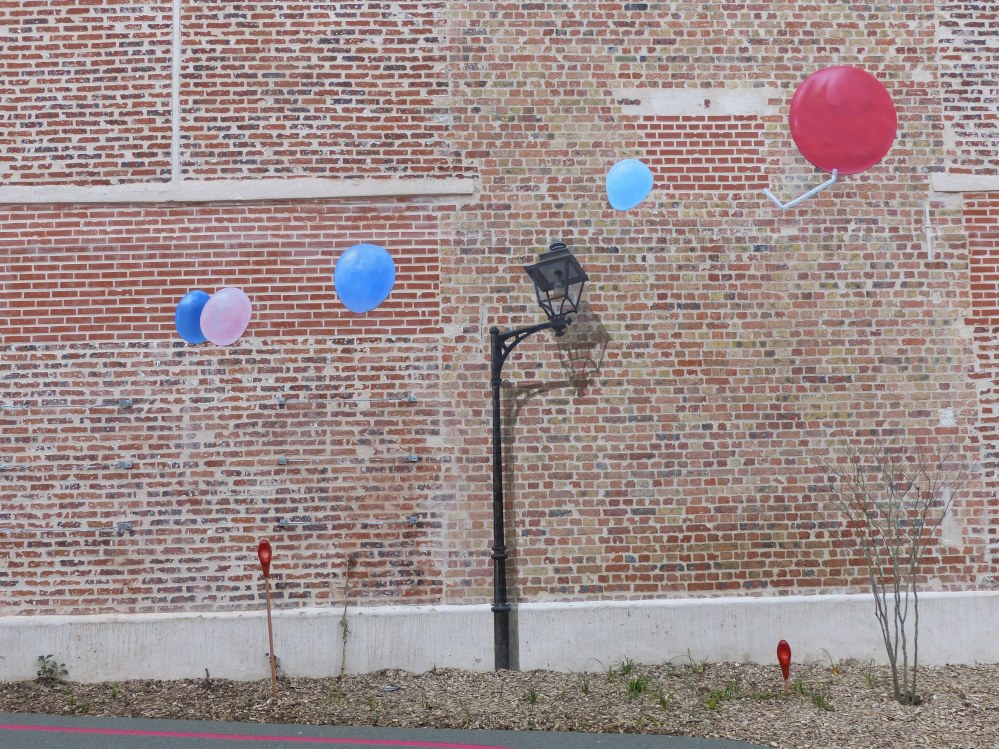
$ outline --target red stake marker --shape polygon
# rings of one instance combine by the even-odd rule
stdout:
[[[272,557],[272,548],[268,541],[264,540],[259,543],[257,551],[258,558],[262,568],[264,579],[269,578],[270,565]]]
[[[789,681],[791,657],[791,648],[786,640],[781,640],[778,645],[777,650],[777,656],[781,669],[784,680],[785,688],[787,692],[789,688]]]
[[[272,696],[277,698],[276,677],[276,660],[273,641],[273,633],[271,613],[271,598],[269,581],[270,565],[272,557],[272,548],[267,540],[262,540],[258,546],[257,553],[265,582],[265,593],[268,633],[269,653],[271,676]]]

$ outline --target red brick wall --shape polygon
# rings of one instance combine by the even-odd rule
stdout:
[[[13,346],[4,353],[3,452],[5,456],[3,526],[6,553],[4,608],[33,613],[229,608],[244,606],[258,595],[254,556],[246,554],[264,536],[274,541],[278,595],[289,601],[316,604],[330,601],[350,555],[358,558],[357,593],[371,599],[434,601],[441,595],[437,555],[440,521],[438,479],[441,457],[427,447],[440,432],[433,424],[439,359],[433,344],[424,339],[313,339],[301,344],[286,338],[274,345],[257,340],[228,354],[162,342]]]
[[[462,169],[460,155],[447,144],[446,2],[283,3],[184,2],[182,22],[185,55],[182,68],[184,174],[199,179],[239,176],[307,176],[350,175],[449,176]]]
[[[893,434],[960,443],[984,468],[957,503],[954,525],[924,571],[929,586],[956,590],[994,586],[997,513],[989,471],[996,451],[987,404],[991,370],[981,254],[989,252],[989,196],[962,203],[932,194],[929,176],[948,167],[941,135],[945,124],[934,3],[865,10],[838,3],[554,3],[413,3],[348,4],[184,5],[180,176],[168,170],[170,114],[129,131],[158,176],[135,173],[112,148],[86,172],[76,166],[91,141],[81,139],[56,161],[35,158],[21,114],[0,124],[13,148],[7,184],[315,176],[339,177],[476,176],[477,193],[464,201],[429,198],[342,199],[177,205],[13,205],[0,212],[0,346],[0,546],[3,613],[237,609],[257,606],[255,542],[270,538],[284,606],[327,604],[342,599],[347,561],[353,555],[356,603],[481,603],[492,595],[487,328],[529,325],[541,318],[522,268],[553,240],[566,240],[590,273],[586,312],[560,342],[545,333],[522,342],[504,369],[508,506],[514,600],[863,591],[866,575],[827,495],[822,464],[838,441]],[[759,191],[795,194],[826,179],[797,153],[786,126],[787,105],[796,85],[813,71],[833,64],[855,64],[884,80],[899,110],[900,136],[883,162],[788,212],[779,212]],[[173,307],[187,289],[243,286],[256,306],[247,335],[232,347],[187,346],[173,332]],[[332,287],[332,264],[343,248],[368,240],[390,248],[400,274],[387,303],[363,317],[344,312]],[[72,10],[87,30],[132,11],[157,41],[143,46],[142,79],[160,86],[143,107],[169,91],[168,8],[45,4],[34,9],[56,35]],[[635,114],[622,91],[766,89],[766,105],[749,114]],[[653,195],[627,213],[607,206],[603,178],[615,160],[642,157],[657,175]],[[49,112],[41,97],[71,100],[97,68],[60,45],[69,89],[15,78],[18,112]],[[129,29],[111,23],[100,35],[124,46]],[[42,39],[1,59],[44,55]],[[104,114],[79,126],[100,139]],[[928,204],[935,234],[931,249],[924,220]],[[37,134],[46,145],[63,136],[51,128]]]
[[[996,301],[999,295],[999,198],[996,194],[972,194],[967,196],[964,209],[965,229],[968,240],[970,262],[971,296],[968,324],[972,327],[978,354],[978,366],[975,378],[980,384],[981,419],[980,430],[990,491],[987,496],[988,538],[993,568],[999,566],[999,498],[996,465],[999,460],[999,361],[999,308]]]
[[[686,116],[682,117],[643,117],[636,127],[646,135],[638,144],[643,160],[660,180],[662,187],[673,192],[707,191],[740,194],[750,191],[759,191],[766,187],[766,160],[762,151],[764,144],[762,118],[754,116]]]
[[[289,3],[182,3],[180,22],[180,59],[175,93],[172,47],[174,36],[172,3],[17,2],[0,2],[0,20],[9,31],[0,60],[0,77],[5,88],[0,129],[5,141],[0,176],[7,185],[69,183],[110,184],[247,177],[384,176],[453,176],[469,171],[448,141],[446,4],[441,2]],[[174,93],[179,103],[179,171],[173,172]]]
[[[101,185],[169,179],[171,156],[170,91],[171,3],[26,2],[6,0],[0,4],[0,20],[5,30],[0,72],[4,92],[0,130],[5,143],[0,156],[0,177],[5,185],[46,184],[86,181]]]
[[[0,206],[0,241],[4,245],[5,297],[0,332],[8,343],[76,341],[175,339],[174,314],[178,299],[194,288],[210,293],[227,286],[239,286],[250,296],[253,307],[253,332],[257,337],[353,335],[424,335],[439,332],[439,216],[455,207],[418,201],[388,200],[378,204],[265,203],[169,206],[72,207]],[[373,242],[389,249],[396,266],[396,283],[390,300],[368,315],[354,315],[335,298],[333,268],[342,251],[360,242]]]
[[[999,255],[999,200],[989,194],[968,195],[963,213],[969,243],[971,295],[970,323],[989,327],[999,325]]]

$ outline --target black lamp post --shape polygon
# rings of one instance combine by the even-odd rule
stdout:
[[[502,332],[495,326],[490,328],[491,346],[492,435],[493,543],[491,557],[494,561],[494,591],[492,609],[494,616],[495,670],[509,669],[511,664],[510,627],[510,605],[507,594],[506,563],[508,552],[505,544],[501,406],[501,374],[504,363],[511,352],[525,338],[539,331],[551,329],[560,337],[572,321],[571,315],[578,312],[584,284],[589,278],[564,243],[557,242],[541,255],[538,262],[525,268],[534,284],[538,302],[548,317],[548,321],[523,328]]]

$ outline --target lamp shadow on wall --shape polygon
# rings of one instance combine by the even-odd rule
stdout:
[[[559,379],[542,382],[528,381],[516,384],[504,383],[503,412],[503,428],[506,433],[515,436],[518,420],[523,410],[537,398],[571,388],[575,397],[583,396],[593,380],[599,376],[610,339],[609,333],[587,303],[583,303],[573,322],[561,336],[554,338],[564,376]],[[516,492],[507,491],[504,498],[505,536],[512,559],[519,560],[517,553],[519,538],[515,524],[520,515],[517,511]],[[519,576],[515,574],[508,577],[508,589],[513,606],[510,613],[511,667],[519,671],[519,642],[517,612]],[[515,438],[507,440],[503,446],[504,485],[515,487],[517,446]],[[570,413],[564,433],[568,443],[572,430]],[[520,476],[524,480],[532,480],[527,476]]]
[[[602,368],[610,335],[588,303],[582,302],[575,319],[562,336],[556,338],[560,359],[578,396],[584,394],[592,378],[598,377]]]

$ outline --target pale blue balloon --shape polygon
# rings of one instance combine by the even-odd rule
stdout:
[[[341,301],[348,310],[357,313],[365,313],[377,307],[387,298],[393,287],[395,278],[395,265],[389,253],[382,247],[371,244],[357,244],[344,251],[334,266],[334,286]]]
[[[608,198],[612,207],[617,210],[627,210],[636,206],[644,200],[650,193],[653,185],[653,176],[647,165],[636,159],[627,159],[617,162],[609,171],[606,178],[606,186]]]

